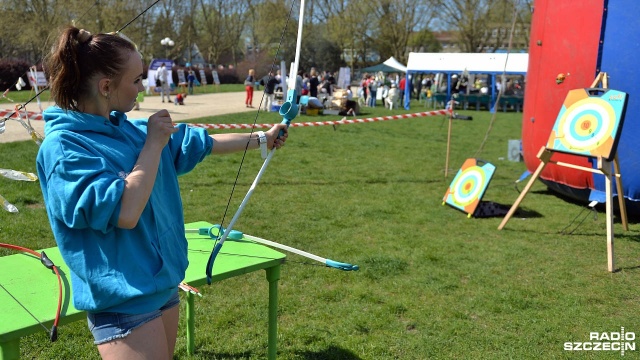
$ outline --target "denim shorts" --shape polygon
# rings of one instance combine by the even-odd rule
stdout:
[[[151,312],[140,314],[126,314],[111,312],[87,313],[88,327],[94,337],[94,344],[99,345],[128,336],[133,330],[161,316],[164,311],[179,305],[180,301],[178,291],[159,309]]]

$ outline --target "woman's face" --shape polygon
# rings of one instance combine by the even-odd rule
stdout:
[[[127,112],[133,109],[138,93],[144,91],[144,87],[142,83],[143,71],[142,60],[140,54],[136,51],[131,51],[121,79],[115,90],[112,93],[110,99],[110,110],[113,111]]]

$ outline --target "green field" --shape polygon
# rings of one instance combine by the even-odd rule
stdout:
[[[640,288],[640,225],[633,220],[627,232],[615,219],[617,273],[607,273],[605,217],[602,211],[595,218],[580,204],[564,200],[537,182],[525,199],[518,214],[500,231],[496,230],[502,218],[475,219],[441,202],[445,191],[464,160],[475,156],[498,167],[483,200],[511,205],[518,195],[515,183],[525,169],[524,163],[507,161],[508,140],[520,138],[522,113],[499,112],[488,134],[492,113],[459,111],[474,118],[470,121],[454,120],[451,127],[449,168],[445,177],[449,121],[441,116],[338,126],[292,127],[287,145],[276,153],[235,228],[243,232],[286,244],[324,257],[360,265],[360,272],[344,272],[311,264],[310,260],[289,253],[281,272],[278,335],[278,359],[566,359],[620,359],[620,351],[564,351],[565,342],[588,342],[590,332],[640,332],[637,313]],[[267,289],[264,273],[258,272],[200,288],[205,297],[196,299],[196,359],[265,359],[267,342]],[[242,154],[210,157],[192,172],[180,179],[186,221],[221,222]],[[54,246],[38,184],[0,179],[0,193],[21,210],[18,214],[0,212],[0,239],[33,248]],[[95,359],[99,357],[84,321],[62,326],[58,342],[50,344],[44,331],[21,341],[23,359]],[[29,141],[0,145],[0,168],[35,172],[36,144]],[[259,150],[247,154],[225,222],[230,220],[261,165]],[[197,123],[253,123],[256,113],[244,113],[193,120]],[[182,317],[175,359],[186,359],[185,321]],[[389,115],[393,112],[379,107],[372,111],[366,107],[363,117]],[[277,114],[259,114],[258,123],[280,122]],[[314,117],[300,116],[293,121],[337,120],[330,116]],[[626,351],[624,358],[637,358],[637,352]],[[425,110],[424,105],[415,104],[411,112]]]

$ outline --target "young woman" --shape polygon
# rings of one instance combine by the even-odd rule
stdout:
[[[245,103],[246,107],[253,108],[252,103],[255,84],[255,73],[254,69],[249,69],[247,78],[246,78],[244,83],[245,87],[246,93]]]
[[[162,110],[145,119],[129,120],[125,114],[133,108],[138,93],[144,90],[142,60],[134,44],[114,34],[92,34],[82,29],[66,27],[45,61],[45,70],[49,77],[51,93],[56,105],[44,111],[45,137],[37,155],[37,168],[49,220],[60,251],[71,272],[74,307],[87,312],[89,326],[100,354],[105,359],[172,359],[176,339],[179,314],[178,284],[183,280],[187,264],[187,245],[177,176],[189,172],[209,155],[226,153],[259,147],[258,134],[238,133],[208,135],[206,130],[174,124],[167,110]],[[287,136],[285,126],[278,125],[265,132],[269,147],[281,148]],[[280,130],[285,130],[284,136],[277,137]]]

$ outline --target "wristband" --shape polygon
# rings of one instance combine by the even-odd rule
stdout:
[[[258,141],[260,146],[261,154],[262,158],[265,159],[267,158],[267,138],[264,132],[262,131],[258,131],[257,133],[258,137]]]

